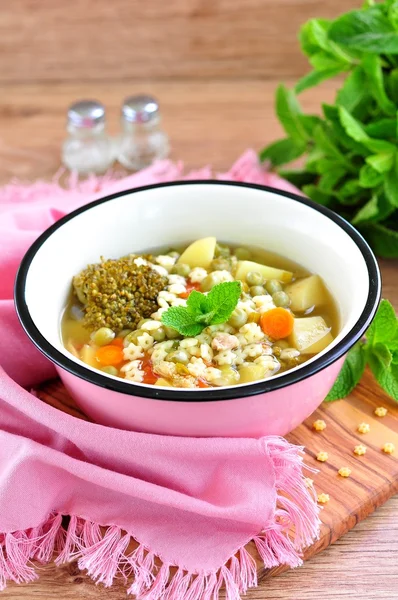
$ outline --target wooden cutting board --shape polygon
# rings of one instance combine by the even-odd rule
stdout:
[[[347,399],[323,405],[301,425],[287,436],[290,442],[306,447],[306,463],[319,469],[319,473],[312,476],[317,493],[327,493],[331,497],[321,513],[322,526],[319,540],[306,550],[304,559],[307,560],[327,547],[365,518],[398,491],[398,404],[394,403],[376,384],[370,372],[366,372],[360,384]],[[75,404],[59,380],[54,380],[37,389],[39,397],[44,401],[79,418],[89,420]],[[278,574],[286,570],[284,566],[269,570],[262,569],[259,561],[259,580]],[[322,419],[328,424],[324,431],[316,432],[311,425],[317,419]],[[381,450],[385,442],[392,442],[396,449],[393,455],[388,455]],[[353,451],[357,444],[364,444],[367,448],[366,455],[356,456]],[[344,478],[338,475],[338,470],[347,465],[352,471],[350,478]],[[370,424],[370,433],[360,434],[357,430],[358,425],[363,422]],[[387,415],[382,418],[375,416],[374,411],[379,405],[388,409]],[[330,457],[324,464],[316,460],[318,451],[326,451]],[[67,578],[73,574],[81,579],[82,574],[69,568]],[[257,561],[258,557],[253,544],[249,549]]]

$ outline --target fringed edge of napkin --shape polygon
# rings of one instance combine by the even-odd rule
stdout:
[[[0,590],[5,589],[7,579],[19,583],[34,581],[38,576],[31,561],[35,560],[43,564],[50,563],[55,551],[57,555],[54,561],[57,566],[77,559],[79,569],[84,570],[97,583],[102,583],[106,587],[111,586],[116,576],[123,578],[127,585],[129,577],[133,575],[133,581],[126,593],[135,595],[141,600],[217,600],[220,589],[224,587],[226,600],[238,600],[248,589],[257,585],[257,563],[244,546],[238,549],[217,571],[189,572],[183,566],[161,562],[161,557],[135,540],[133,533],[127,533],[117,526],[108,526],[104,534],[99,524],[77,516],[53,513],[41,526],[22,531],[0,534]],[[292,445],[282,438],[269,438],[264,440],[265,452],[271,457],[275,472],[277,499],[273,520],[265,524],[262,531],[250,541],[254,542],[264,567],[268,569],[284,564],[293,568],[302,564],[301,550],[318,538],[320,521],[315,491],[306,487],[302,469],[316,471],[303,464],[303,448]],[[138,547],[128,554],[130,542],[138,542]],[[69,523],[65,528],[63,524],[64,517],[69,517]]]

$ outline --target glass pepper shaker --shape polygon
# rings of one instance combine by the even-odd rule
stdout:
[[[84,100],[73,104],[69,107],[67,115],[67,130],[69,134],[63,145],[62,152],[62,162],[68,169],[76,171],[81,174],[86,174],[90,173],[99,174],[106,172],[114,162],[114,147],[112,139],[107,134],[105,128],[105,108],[99,101]]]
[[[149,96],[142,95],[127,97],[123,104],[121,117],[122,133],[119,139],[119,145],[118,160],[125,167],[130,170],[138,170],[148,166],[156,160],[165,158],[169,152],[169,144],[167,135],[162,129],[160,125],[160,116],[158,103],[155,99]]]

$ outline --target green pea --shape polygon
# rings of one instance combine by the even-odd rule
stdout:
[[[262,276],[260,272],[254,271],[250,271],[246,276],[246,282],[247,282],[249,286],[259,286],[263,285],[264,281],[264,277]]]
[[[138,328],[142,328],[142,327],[145,323],[150,321],[152,319],[146,318],[144,318],[140,320],[138,324]]]
[[[189,362],[190,358],[188,354],[185,350],[178,350],[169,353],[166,360],[171,362],[178,363],[186,364]]]
[[[214,256],[217,257],[229,257],[231,253],[229,247],[219,244],[217,244],[216,243]]]
[[[290,304],[290,299],[287,293],[282,291],[278,291],[272,295],[272,299],[274,303],[277,307],[282,307],[287,308]]]
[[[273,352],[276,356],[275,351],[277,347],[279,350],[279,355],[281,350],[286,349],[290,347],[288,341],[286,340],[280,339],[282,340],[278,340],[277,344],[273,346]]]
[[[164,326],[165,333],[168,339],[174,339],[180,337],[180,335],[178,331],[173,328]]]
[[[224,270],[231,271],[232,266],[230,261],[226,258],[221,257],[217,258],[216,258],[211,261],[210,270],[213,271]]]
[[[173,258],[174,258],[178,259],[180,255],[179,252],[172,250],[174,251],[171,251],[167,254],[170,256]]]
[[[191,270],[189,265],[184,263],[180,263],[182,264],[176,264],[172,267],[171,272],[171,274],[175,274],[179,275],[183,277],[188,277],[189,274]]]
[[[282,286],[280,282],[276,280],[272,279],[266,282],[265,287],[268,293],[272,295],[277,292],[282,291]]]
[[[241,282],[241,289],[242,293],[249,294],[249,289],[250,289],[247,283],[242,281]]]
[[[250,293],[252,297],[266,294],[266,292],[263,286],[259,285],[255,285],[255,286],[250,287]]]
[[[210,273],[212,274],[207,275],[202,281],[200,285],[202,293],[203,292],[207,292],[211,290],[218,283],[217,276],[214,275],[214,273]]]
[[[253,322],[257,324],[260,322],[261,316],[259,312],[253,311],[254,312],[250,312],[248,316],[248,323],[253,323]]]
[[[132,330],[130,329],[124,329],[120,331],[117,336],[119,338],[125,338],[128,334],[132,332]]]
[[[119,375],[119,371],[116,367],[112,366],[105,366],[101,368],[102,371],[110,375],[117,376]]]
[[[246,248],[242,247],[238,247],[235,251],[235,255],[238,259],[239,260],[250,260],[252,256],[252,253]]]
[[[144,331],[140,329],[136,329],[138,330],[133,331],[125,336],[124,341],[124,346],[126,347],[131,343],[138,345],[138,337],[142,335],[143,335]]]
[[[103,346],[109,344],[115,337],[115,333],[109,328],[105,327],[101,327],[101,328],[94,332],[93,336],[92,338],[94,343],[99,346]]]
[[[236,308],[231,315],[229,320],[228,323],[233,327],[237,329],[238,329],[247,323],[247,314],[243,309],[237,308]]]
[[[165,328],[162,326],[150,332],[150,333],[156,342],[161,342],[165,340],[166,336]]]

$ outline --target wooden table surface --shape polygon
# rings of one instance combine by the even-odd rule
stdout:
[[[157,81],[152,79],[148,85],[115,81],[107,85],[99,82],[81,83],[12,83],[0,85],[0,184],[16,177],[28,180],[51,177],[59,166],[60,145],[64,136],[65,109],[70,102],[81,97],[97,97],[103,100],[109,109],[111,133],[117,133],[119,107],[122,98],[128,93],[153,92],[159,99],[164,117],[164,124],[171,137],[173,158],[183,158],[188,168],[211,164],[218,170],[226,169],[243,150],[250,146],[257,149],[280,134],[280,128],[273,115],[273,95],[275,81],[231,79],[226,81]],[[248,599],[319,600],[339,600],[343,598],[392,600],[398,598],[398,498],[394,498],[334,545],[299,569],[267,581],[248,594]],[[43,600],[93,598],[124,598],[119,590],[98,588],[67,565],[58,571],[53,567],[43,568],[40,581],[28,586],[12,586],[1,595],[6,599],[22,600],[33,597]],[[391,261],[382,263],[384,293],[398,309],[398,263]],[[305,108],[316,111],[322,101],[333,99],[334,89],[330,84],[303,95]]]

